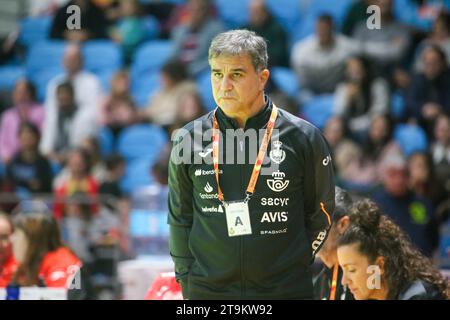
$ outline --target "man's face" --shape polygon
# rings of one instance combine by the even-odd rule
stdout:
[[[221,55],[210,60],[211,72],[211,80],[214,99],[218,106],[229,116],[242,113],[259,103],[263,95],[264,88],[269,76],[269,72],[266,68],[257,73],[248,54],[242,54],[235,56]]]
[[[63,89],[59,89],[57,92],[57,99],[58,105],[61,110],[67,110],[71,109],[74,103],[74,98],[72,94],[69,90]]]
[[[408,172],[406,168],[394,167],[390,167],[385,170],[383,182],[385,188],[388,193],[395,197],[403,196],[407,193],[408,189]]]
[[[249,19],[251,23],[258,26],[263,24],[266,20],[268,18],[268,14],[265,7],[264,0],[255,0],[251,1],[249,9],[250,9],[250,19]]]
[[[323,20],[319,20],[316,24],[316,34],[320,44],[324,46],[325,46],[329,45],[332,41],[333,29],[332,25],[327,21]]]
[[[82,67],[82,59],[81,54],[79,48],[72,46],[74,47],[69,47],[66,51],[63,58],[63,62],[64,66],[67,71],[67,72],[72,74],[78,72]]]
[[[433,79],[437,77],[442,71],[443,67],[443,65],[439,56],[434,50],[430,49],[425,49],[422,56],[422,60],[424,68],[423,71],[425,75],[428,79]]]
[[[11,240],[12,230],[10,225],[8,221],[4,219],[0,218],[0,264],[2,263],[12,255],[12,244]]]

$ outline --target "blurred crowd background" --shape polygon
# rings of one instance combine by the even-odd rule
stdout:
[[[450,266],[450,0],[164,0],[0,0],[0,209],[10,215],[45,209],[57,219],[65,242],[90,269],[90,282],[98,288],[96,298],[123,298],[117,271],[120,262],[147,256],[168,256],[167,197],[167,168],[171,132],[216,107],[211,92],[207,53],[211,39],[222,31],[240,27],[252,30],[267,39],[271,77],[266,91],[277,105],[311,122],[322,130],[331,148],[338,184],[356,196],[372,198],[405,230],[415,244],[444,270]],[[80,29],[69,30],[66,23],[73,12],[71,5],[80,7]],[[366,8],[377,5],[381,19],[373,18]]]

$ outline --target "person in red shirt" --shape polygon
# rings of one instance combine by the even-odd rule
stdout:
[[[11,221],[9,217],[5,214],[0,212],[0,288],[7,287],[11,280],[18,267],[18,264],[14,257],[12,250],[11,236],[13,232],[13,226]]]
[[[13,281],[21,286],[32,286],[36,285],[50,287],[63,287],[68,288],[74,278],[81,267],[81,262],[77,256],[69,249],[62,242],[58,225],[54,217],[49,213],[37,213],[23,214],[19,215],[15,221],[14,226],[13,241],[13,249],[15,257],[21,264],[13,278]]]
[[[98,195],[98,183],[91,174],[91,160],[89,155],[83,148],[76,148],[69,153],[68,160],[68,175],[61,178],[60,183],[56,187],[54,192],[55,196],[54,213],[55,218],[59,221],[63,217],[65,209],[64,203],[69,196],[79,192],[87,194],[90,201],[91,213],[96,214],[98,210],[98,207],[96,203],[96,199]]]

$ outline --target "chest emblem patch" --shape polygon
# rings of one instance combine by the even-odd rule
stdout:
[[[273,147],[269,154],[270,159],[274,162],[278,164],[282,163],[285,159],[286,155],[284,150],[281,149],[282,145],[282,141],[281,143],[278,139],[277,141],[274,141],[272,145]]]
[[[284,180],[285,174],[286,173],[280,172],[279,170],[272,173],[272,175],[273,179],[267,179],[266,181],[268,186],[272,191],[276,192],[280,192],[286,189],[289,184],[289,180]]]

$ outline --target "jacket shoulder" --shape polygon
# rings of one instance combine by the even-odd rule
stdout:
[[[432,284],[428,282],[420,280],[416,280],[405,287],[399,295],[397,300],[441,300],[442,297],[437,288]]]
[[[309,137],[312,137],[316,135],[321,133],[319,129],[309,122],[294,115],[286,111],[281,109],[279,112],[280,118],[288,125],[295,127],[297,131],[298,131],[304,134]]]

